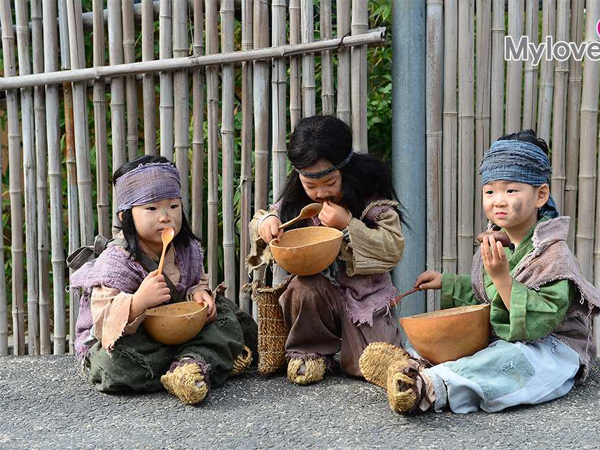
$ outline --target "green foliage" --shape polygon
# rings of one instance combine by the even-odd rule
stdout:
[[[385,159],[389,159],[391,152],[391,143],[392,115],[391,100],[392,78],[391,19],[392,3],[386,0],[371,0],[369,4],[369,28],[387,27],[388,44],[380,47],[368,48],[368,65],[369,69],[367,114],[369,138],[369,151]],[[235,85],[236,93],[234,115],[235,140],[234,145],[234,211],[236,218],[236,253],[239,254],[241,193],[239,189],[241,165],[241,127],[242,121],[240,93],[241,89],[241,70],[237,67]],[[9,290],[12,265],[10,250],[10,206],[8,196],[8,170],[2,172],[2,219],[5,248],[5,275]],[[64,107],[61,94],[61,109],[59,113],[61,132],[61,147],[63,175],[63,205],[67,203],[67,176],[65,154],[65,130]],[[90,132],[90,169],[95,175],[96,165],[96,152],[94,136],[94,119],[91,89],[88,98],[88,128]],[[206,241],[208,209],[207,207],[208,179],[207,175],[208,163],[205,157],[203,192],[203,245]],[[87,68],[92,66],[93,46],[91,33],[85,33],[84,44]],[[320,56],[315,54],[317,112],[319,112],[321,91],[320,72]],[[110,152],[112,137],[110,122],[110,90],[107,88],[107,114],[106,118],[108,147]],[[140,104],[138,129],[140,146],[138,154],[143,154],[143,112]],[[64,234],[63,238],[65,255],[68,251],[67,207],[63,211]],[[136,24],[136,60],[141,62],[141,44],[140,25]],[[240,50],[241,36],[241,24],[237,16],[235,34],[236,50]],[[218,246],[219,280],[223,280],[223,248]],[[319,10],[317,2],[315,6],[315,39],[319,39]],[[158,56],[158,17],[155,19],[155,55]],[[219,232],[218,241],[222,243],[222,209],[219,213]],[[83,12],[92,11],[91,0],[83,0]],[[190,140],[190,162],[193,131],[193,120],[190,116],[189,132]],[[0,128],[5,129],[5,115],[0,113]],[[96,185],[94,181],[93,188],[93,204],[96,205]],[[206,111],[205,106],[205,149],[207,132]],[[222,197],[222,184],[220,179],[218,198]],[[109,156],[109,174],[114,170]],[[222,154],[219,153],[219,167],[222,167]],[[333,13],[334,35],[336,18],[334,9]],[[160,143],[160,130],[158,130],[156,143]],[[336,64],[337,54],[333,52],[333,60]],[[157,107],[159,93],[157,84]],[[96,210],[93,213],[97,224]],[[108,45],[106,51],[108,65]],[[190,115],[192,102],[190,95]],[[105,37],[107,45],[108,37],[106,33]],[[188,179],[191,185],[191,174]],[[190,53],[192,45],[190,38]],[[288,110],[288,125],[290,120]],[[141,83],[137,88],[141,90]],[[12,298],[9,291],[8,298]]]

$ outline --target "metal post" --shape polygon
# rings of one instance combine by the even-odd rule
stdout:
[[[425,67],[426,19],[426,2],[422,0],[395,0],[393,6],[393,97],[392,106],[393,116],[392,139],[392,177],[400,200],[407,212],[411,229],[404,229],[406,245],[403,259],[394,271],[393,280],[396,287],[402,292],[412,288],[417,276],[426,269],[426,160]],[[427,311],[425,293],[416,293],[405,299],[396,312],[398,316],[408,316]]]

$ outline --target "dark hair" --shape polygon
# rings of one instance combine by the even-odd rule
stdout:
[[[516,133],[506,134],[497,139],[500,140],[516,140],[521,141],[528,142],[537,146],[548,156],[549,152],[548,146],[544,139],[537,137],[535,132],[531,129],[527,129]]]
[[[122,212],[122,229],[129,251],[134,259],[139,259],[141,255],[138,242],[137,230],[136,230],[131,209],[127,209]],[[113,175],[113,185],[115,185],[117,180],[123,175],[141,165],[152,163],[168,163],[174,166],[174,164],[166,158],[161,156],[144,155],[133,160],[125,163],[116,170]],[[182,248],[188,246],[192,240],[200,241],[200,239],[194,235],[188,222],[184,211],[182,211],[182,219],[181,230],[174,239],[173,243],[176,248]]]
[[[345,160],[352,150],[352,134],[348,125],[338,118],[331,116],[312,116],[300,120],[291,135],[287,154],[293,168],[302,169],[310,166],[323,159],[335,165]],[[367,153],[354,153],[349,163],[339,169],[342,175],[342,196],[341,204],[351,212],[352,216],[359,218],[370,201],[381,199],[398,200],[387,166],[375,156]],[[293,169],[280,196],[280,216],[283,223],[298,215],[302,207],[312,202],[304,190],[297,172]],[[401,221],[406,224],[402,210],[396,209]],[[372,228],[376,224],[365,221]],[[297,226],[306,226],[301,223]]]

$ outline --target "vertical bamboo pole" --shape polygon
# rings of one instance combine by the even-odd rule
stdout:
[[[68,233],[67,237],[68,243],[68,255],[80,246],[79,206],[77,179],[77,172],[75,156],[75,147],[72,85],[68,82],[63,82],[63,97],[65,116],[65,154],[67,178],[67,213]],[[59,0],[59,7],[58,11],[61,69],[66,70],[71,69],[68,18],[66,0]],[[79,290],[69,290],[69,352],[74,354],[74,345],[79,305]],[[61,353],[64,353],[66,344],[65,339],[66,328],[64,311],[61,311],[59,318],[63,323],[60,327],[62,334],[57,338],[55,333],[55,348],[58,347]],[[73,272],[69,268],[69,275]]]
[[[473,73],[474,69],[473,42],[473,0],[460,0],[458,4],[458,43],[460,50],[458,59],[459,65],[459,107],[458,112],[459,146],[459,159],[458,180],[460,192],[458,212],[459,227],[458,240],[458,273],[469,273],[473,252],[474,235],[473,230],[474,178],[474,144],[473,140],[474,130],[474,103],[473,99],[474,87]]]
[[[286,86],[287,82],[286,63],[284,58],[278,58],[272,60],[272,69],[271,73],[272,85],[271,95],[272,111],[272,162],[273,198],[278,199],[283,190],[287,179],[287,172],[286,157],[287,153],[286,144]],[[272,46],[286,45],[286,0],[272,0]],[[275,266],[273,273],[273,285],[279,284],[287,274],[282,268]]]
[[[0,356],[4,356],[8,355],[8,301],[6,287],[6,274],[4,272],[0,279]],[[5,260],[4,259],[4,232],[0,236],[0,267],[4,267]],[[4,187],[2,181],[2,176],[0,176],[0,192],[4,192]],[[4,167],[2,159],[3,154],[0,150],[0,168]],[[0,220],[3,224],[3,208],[0,207]]]
[[[302,88],[303,116],[308,117],[316,114],[316,98],[315,75],[315,69],[314,54],[308,53],[302,56]],[[301,43],[308,43],[314,41],[314,33],[313,0],[301,0]]]
[[[107,144],[106,115],[106,103],[105,80],[99,79],[94,81],[93,101],[94,109],[95,142],[96,152],[96,174],[97,196],[98,225],[99,233],[107,238],[111,236],[110,228],[109,195],[108,153]],[[100,67],[105,65],[105,36],[103,12],[103,0],[94,0],[93,7],[93,63],[94,67]]]
[[[125,86],[124,77],[112,77],[110,86],[111,98],[110,102],[111,118],[112,144],[112,162],[113,172],[125,163],[127,159],[126,149]],[[118,0],[108,0],[108,31],[109,65],[123,64],[123,42],[122,25],[121,2]],[[118,231],[117,204],[114,189],[113,192],[113,234]]]
[[[217,246],[218,238],[218,132],[218,108],[219,104],[218,91],[218,66],[208,66],[207,71],[207,88],[208,150],[208,263],[209,283],[211,288],[216,287],[218,279]],[[218,14],[216,2],[205,2],[206,14],[206,54],[218,53]]]
[[[183,208],[187,215],[189,211],[189,185],[188,181],[189,169],[189,87],[188,74],[187,70],[182,70],[174,73],[173,79],[174,83],[174,126],[175,130],[174,143],[176,162],[177,167],[181,174],[181,182],[182,202]],[[187,0],[175,0],[173,4],[173,57],[185,57],[189,56],[187,18]]]
[[[321,90],[322,106],[322,111],[324,115],[333,115],[335,111],[334,107],[335,103],[333,85],[333,68],[331,51],[321,52],[321,78],[322,86]],[[331,0],[320,0],[320,39],[332,39],[332,9]],[[285,16],[283,20],[285,21]]]
[[[22,224],[23,226],[21,159],[20,151],[21,133],[19,122],[19,115],[18,96],[16,90],[6,91],[6,106],[8,126],[9,183],[9,190],[11,214],[11,247],[12,269],[12,307],[14,354],[19,355],[25,354],[23,282],[24,263],[23,258],[23,239]],[[4,77],[16,76],[15,41],[10,4],[10,0],[2,0],[0,7],[0,25],[2,29],[2,40],[4,71]]]
[[[554,59],[542,58],[540,62],[540,84],[537,135],[541,138],[550,143],[551,131],[552,108],[554,85]],[[546,36],[555,36],[556,22],[555,0],[544,0],[542,11],[543,16],[542,23],[542,39],[546,39]]]
[[[173,119],[174,121],[173,89],[172,72],[160,72],[160,102],[159,106],[160,112],[160,155],[166,157],[173,162]],[[159,59],[172,58],[172,0],[163,0],[160,2],[159,25]]]
[[[39,307],[37,245],[36,195],[36,171],[33,92],[32,88],[22,88],[21,93],[21,109],[24,181],[25,195],[25,215],[27,275],[28,348],[28,354],[33,355],[39,354]],[[30,56],[30,45],[28,9],[26,0],[18,0],[15,5],[16,30],[19,68],[19,75],[30,75],[32,71]]]
[[[152,155],[157,155],[156,142],[156,112],[155,105],[156,101],[155,84],[155,78],[154,73],[145,73],[143,76],[143,97],[144,119],[144,142],[145,154]],[[154,59],[154,13],[152,0],[142,0],[142,61],[149,61]]]
[[[598,82],[599,72],[599,61],[590,64],[590,60],[586,58],[584,66],[583,90],[585,94],[584,104],[582,104],[581,141],[581,151],[583,156],[584,150],[589,156],[590,152],[595,155],[600,147],[600,137],[597,133],[598,127],[598,96],[600,83]],[[594,256],[594,274],[592,278],[595,286],[600,285],[600,189],[598,185],[595,194],[596,206]],[[600,18],[600,2],[588,2],[586,8],[586,42],[600,42],[600,37],[597,31],[598,16]],[[600,323],[597,317],[594,321],[596,342],[600,339],[599,327]],[[582,191],[580,196],[584,201],[592,197],[587,197],[587,192]],[[580,204],[580,221],[584,219],[581,214],[586,207]],[[587,116],[586,119],[593,122],[584,124],[583,115],[585,110]],[[588,276],[587,268],[584,268],[584,275]],[[587,83],[591,81],[595,85],[591,87]],[[586,262],[580,260],[582,268]],[[589,207],[591,202],[587,202],[587,208],[594,209]]]
[[[94,240],[94,228],[92,198],[92,185],[89,158],[89,139],[87,123],[87,99],[86,86],[84,82],[73,83],[73,95],[77,175],[78,196],[79,202],[81,243],[85,245],[91,245]],[[71,64],[74,70],[85,67],[85,60],[83,42],[83,33],[81,1],[69,0],[67,4]],[[115,137],[113,132],[113,144]]]
[[[250,294],[242,288],[250,280],[245,262],[250,249],[250,240],[248,226],[251,219],[252,171],[252,113],[253,109],[252,96],[252,62],[242,62],[242,120],[241,143],[241,179],[240,183],[241,199],[240,251],[240,260],[239,275],[240,281],[239,300],[240,308],[246,312],[250,313]],[[252,0],[242,0],[242,51],[252,50],[253,46],[253,9]]]
[[[586,94],[582,96],[581,111],[579,186],[576,245],[576,256],[580,263],[584,277],[588,280],[597,282],[600,271],[598,256],[598,241],[594,244],[594,231],[599,234],[600,221],[596,216],[595,206],[599,198],[596,188],[597,174],[597,155],[598,107],[600,63],[586,57],[583,64],[583,80],[582,91]],[[586,42],[593,42],[599,40],[595,28],[597,18],[600,14],[600,4],[596,2],[589,2],[586,9]],[[596,218],[596,228],[594,222]]]
[[[355,151],[364,152],[368,152],[367,115],[367,45],[352,47],[351,52],[352,75],[351,82],[352,127],[353,139],[353,146]],[[352,26],[351,24],[352,35],[356,35],[366,33],[368,28],[368,13],[367,2],[363,0],[352,0]]]
[[[235,89],[234,68],[233,64],[222,65],[222,123],[221,127],[222,143],[222,185],[223,207],[223,242],[224,264],[224,275],[226,287],[226,296],[235,302],[235,298],[237,294],[235,275],[235,248],[233,190],[234,167],[234,95]],[[234,51],[234,0],[221,0],[221,53],[227,53]]]
[[[291,129],[293,131],[298,120],[302,117],[301,96],[301,89],[300,85],[301,81],[300,72],[300,57],[293,55],[290,59],[290,113]],[[290,0],[289,5],[289,16],[290,44],[296,44],[300,43],[300,0]],[[347,2],[341,2],[345,4]]]
[[[51,254],[54,308],[54,354],[63,354],[65,350],[65,303],[64,294],[65,290],[64,269],[62,206],[62,177],[60,163],[59,95],[58,85],[49,85],[45,87],[46,95],[46,119],[48,162],[48,173],[50,197]],[[43,0],[44,66],[44,72],[53,72],[58,70],[58,33],[56,20],[57,14],[57,7],[56,0]]]
[[[522,61],[507,61],[507,68],[506,95],[506,133],[512,133],[520,131],[521,127],[521,110],[522,88],[522,73],[523,65]],[[524,7],[523,0],[508,0],[508,35],[513,37],[514,42],[518,42],[523,33],[523,13]]]
[[[137,156],[138,144],[138,122],[137,89],[136,76],[130,76],[126,78],[127,128],[127,138],[128,160],[133,160]],[[135,26],[133,10],[133,0],[123,0],[122,5],[123,41],[124,63],[130,63],[135,62]]]
[[[565,201],[563,214],[572,218],[567,241],[572,251],[574,251],[578,185],[577,181],[579,166],[580,117],[582,73],[583,69],[582,62],[571,58],[569,71],[567,125],[567,144]],[[572,0],[571,7],[570,41],[578,45],[582,42],[584,11],[584,0]]]
[[[476,59],[477,63],[475,128],[475,157],[476,167],[482,159],[484,153],[490,146],[490,119],[491,85],[491,0],[477,0],[476,39]],[[482,209],[482,199],[481,178],[477,169],[475,175],[475,203],[474,229],[478,234],[485,229],[486,219]]]
[[[269,187],[268,161],[269,155],[269,101],[269,66],[267,61],[255,61],[253,72],[253,92],[255,139],[255,210],[267,208]],[[253,16],[253,41],[254,49],[269,47],[269,12],[267,2],[255,2]]]
[[[443,200],[443,217],[442,266],[444,272],[457,273],[457,204],[458,154],[457,147],[458,135],[457,112],[457,89],[458,27],[457,2],[446,2],[444,6],[444,48],[443,81],[444,85],[443,92]]]
[[[203,197],[204,165],[204,154],[205,150],[204,141],[204,105],[205,99],[204,95],[205,73],[203,69],[200,68],[193,70],[193,131],[192,154],[192,196],[191,223],[192,229],[195,235],[202,239]],[[203,30],[204,8],[204,2],[201,0],[194,0],[193,11],[194,30],[193,33],[193,49],[194,55],[200,55],[204,54]]]
[[[350,100],[351,96],[350,85],[350,50],[345,48],[339,48],[338,53],[337,80],[338,82],[337,87],[338,91],[337,104],[337,116],[346,123],[350,125],[351,121],[351,109]],[[336,2],[337,37],[341,38],[350,32],[350,1],[344,0]]]
[[[70,83],[63,83],[65,122],[65,155],[67,170],[67,182],[68,224],[68,243],[69,255],[80,246],[80,239],[78,227],[71,224],[78,220],[79,210],[80,206],[77,197],[78,190],[76,183],[77,178],[76,165],[76,160],[73,97],[72,87]],[[75,329],[75,325],[78,315],[79,291],[69,292],[70,306],[69,312],[70,332],[70,350],[72,353],[74,349]],[[69,269],[70,276],[73,271]]]
[[[492,6],[493,10],[492,17],[492,58],[491,81],[491,113],[490,136],[491,141],[497,140],[504,132],[504,63],[505,15],[505,0],[492,0]]]
[[[565,123],[567,108],[567,89],[569,66],[568,60],[562,61],[558,60],[555,65],[555,84],[553,106],[552,141],[552,168],[551,191],[558,208],[560,212],[564,205],[564,190],[566,178],[565,167],[565,140],[566,136]],[[570,36],[569,31],[570,21],[569,12],[569,0],[558,0],[557,5],[557,11],[556,34],[557,41],[568,41]]]
[[[273,195],[274,199],[278,199],[282,192],[287,179],[286,154],[286,86],[287,79],[285,58],[273,59],[272,66],[272,135],[273,179]],[[286,45],[286,0],[272,0],[272,46]]]
[[[35,150],[36,155],[37,215],[39,288],[39,302],[40,354],[51,354],[49,306],[50,299],[49,290],[49,263],[48,240],[47,161],[47,148],[45,118],[45,101],[44,88],[42,86],[34,88]],[[41,0],[32,0],[31,5],[33,74],[42,73],[44,69],[42,11]]]
[[[427,146],[427,269],[440,272],[442,268],[441,259],[441,217],[440,184],[441,174],[439,169],[442,150],[443,137],[442,126],[442,111],[443,29],[443,0],[427,0],[427,45],[426,68],[426,122]],[[440,297],[439,292],[429,291],[427,295],[427,308],[429,312],[440,308]]]
[[[528,59],[525,63],[524,72],[523,103],[523,113],[522,128],[527,129],[536,128],[536,118],[537,90],[538,66],[534,66],[532,60]],[[529,37],[530,42],[537,45],[539,30],[538,26],[539,8],[539,0],[526,0],[526,12],[525,35]]]

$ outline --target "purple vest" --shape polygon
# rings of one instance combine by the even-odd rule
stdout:
[[[80,359],[86,356],[88,352],[88,348],[85,342],[89,337],[93,323],[90,300],[93,287],[103,286],[119,290],[129,294],[134,294],[148,273],[139,262],[132,259],[130,253],[123,247],[113,242],[109,244],[96,260],[87,263],[70,276],[70,288],[82,288],[83,292],[79,304],[79,312],[76,325],[76,333],[75,348],[76,354]],[[176,248],[175,263],[181,274],[179,282],[175,286],[180,295],[185,295],[188,289],[195,285],[199,284],[201,277],[204,273],[202,249],[197,241],[193,241],[188,247]]]

